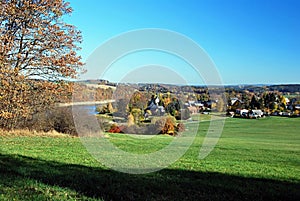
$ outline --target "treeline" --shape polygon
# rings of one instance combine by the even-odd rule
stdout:
[[[300,84],[284,84],[280,85],[241,85],[225,86],[226,91],[233,91],[240,92],[247,91],[255,93],[272,92],[292,93],[300,93]]]
[[[55,83],[46,81],[40,81],[24,79],[25,78],[21,76],[8,76],[4,74],[1,74],[0,85],[0,127],[6,129],[24,128],[30,124],[26,124],[32,121],[35,115],[45,112],[53,108],[57,102],[64,102],[69,99],[72,92],[72,90],[68,84],[64,82]]]
[[[70,96],[68,101],[71,102],[82,102],[95,101],[99,101],[113,99],[114,89],[109,87],[105,88],[97,87],[89,87],[88,85],[75,82],[71,82],[73,83],[70,83],[72,87],[72,96]]]
[[[285,93],[300,93],[300,84],[289,84],[287,85],[273,85],[268,87],[268,90],[271,91],[277,91]]]

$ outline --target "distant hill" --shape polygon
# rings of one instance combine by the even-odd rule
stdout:
[[[79,83],[90,85],[95,85],[93,86],[98,85],[103,85],[112,86],[116,86],[116,84],[112,82],[110,82],[106,80],[98,79],[100,80],[96,79],[94,80],[81,80],[76,82]]]
[[[291,93],[300,92],[300,84],[288,84],[270,85],[266,85],[261,84],[257,85],[235,85],[225,86],[226,90],[244,91],[245,90],[252,92],[259,92],[270,91],[289,92]]]
[[[273,91],[288,92],[292,93],[299,92],[300,92],[300,84],[287,84],[285,85],[273,85],[268,87],[269,89],[269,90]]]
[[[228,91],[232,91],[232,90],[241,92],[246,90],[252,92],[258,92],[256,93],[267,91],[269,91],[290,92],[291,93],[300,92],[300,84],[280,84],[276,85],[258,84],[246,85],[240,84],[242,85],[226,85],[224,86],[227,92]],[[165,84],[160,84],[154,83],[156,84],[144,83],[139,83],[137,86],[139,87],[141,91],[146,91],[155,89],[156,90],[163,92],[165,92],[171,89],[171,91],[176,92],[174,91],[179,90],[183,87],[187,87],[180,85],[180,86]],[[100,85],[105,86],[103,85],[112,86],[116,86],[119,84],[123,84],[121,83],[116,83],[110,82],[106,80],[83,80],[77,82],[82,83],[90,85]],[[205,86],[192,86],[193,89],[202,91],[203,90],[207,89],[207,87]],[[131,84],[126,83],[126,85],[131,85]],[[137,84],[132,84],[132,85],[136,85]],[[220,87],[215,87],[218,88]]]

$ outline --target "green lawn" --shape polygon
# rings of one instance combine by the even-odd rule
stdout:
[[[217,145],[208,157],[203,160],[198,159],[199,151],[209,125],[208,121],[201,121],[198,134],[193,144],[183,157],[166,169],[153,173],[141,175],[134,175],[116,172],[104,167],[89,155],[79,138],[65,137],[40,137],[4,136],[0,137],[0,200],[135,200],[300,200],[300,118],[280,118],[272,117],[258,120],[238,119],[227,119],[222,135]],[[148,153],[162,148],[169,144],[173,138],[169,136],[157,136],[150,139],[138,139],[129,135],[111,134],[108,139],[121,149],[135,153]]]

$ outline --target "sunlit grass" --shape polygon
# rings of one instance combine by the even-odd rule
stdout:
[[[127,200],[148,198],[152,200],[207,200],[233,199],[238,200],[262,200],[266,199],[277,200],[297,200],[300,196],[298,190],[300,186],[300,137],[299,133],[300,127],[300,118],[280,118],[272,117],[258,120],[240,119],[227,119],[222,135],[218,143],[208,157],[203,160],[198,160],[199,152],[208,128],[210,121],[204,121],[200,123],[197,136],[189,149],[184,156],[165,170],[145,175],[131,175],[110,171],[90,155],[81,142],[79,138],[70,137],[62,135],[39,134],[35,135],[27,131],[22,135],[22,131],[7,133],[1,130],[0,145],[0,169],[1,173],[0,184],[0,200],[102,200]],[[116,146],[125,151],[142,154],[157,151],[168,145],[175,137],[161,135],[148,138],[140,138],[132,135],[116,134],[108,134],[107,139]],[[197,126],[195,122],[189,126]]]

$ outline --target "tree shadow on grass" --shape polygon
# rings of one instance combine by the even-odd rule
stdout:
[[[105,200],[300,200],[300,183],[295,183],[278,181],[274,180],[247,178],[216,173],[208,173],[180,170],[165,169],[154,173],[142,175],[134,175],[126,174],[100,168],[94,168],[85,166],[70,164],[59,163],[54,161],[47,161],[19,155],[4,155],[0,154],[0,173],[1,171],[0,187],[10,185],[15,182],[28,179],[34,180],[50,186],[57,186],[70,189],[76,191],[78,195],[90,198],[97,198]]]

